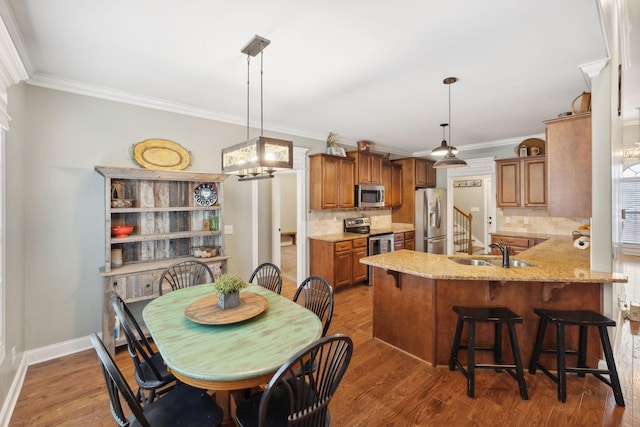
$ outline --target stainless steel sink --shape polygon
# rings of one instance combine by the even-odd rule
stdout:
[[[460,257],[449,257],[449,259],[459,264],[473,266],[495,266],[502,267],[502,258],[482,258]],[[510,267],[516,268],[525,267],[530,267],[534,265],[521,260],[514,259],[510,259]]]
[[[478,266],[492,266],[493,264],[484,259],[480,259],[461,257],[450,257],[449,259],[459,264],[465,265]]]

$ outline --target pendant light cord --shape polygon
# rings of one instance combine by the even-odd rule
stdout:
[[[250,56],[251,55],[247,54],[247,103],[246,107],[247,119],[247,134],[246,139],[248,142],[249,138],[249,129],[250,99]]]

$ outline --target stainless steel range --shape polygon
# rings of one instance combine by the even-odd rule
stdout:
[[[358,217],[356,218],[344,218],[344,231],[353,233],[366,234],[368,238],[368,250],[367,255],[370,256],[394,251],[394,238],[393,233],[387,232],[381,233],[371,232],[371,217]],[[372,274],[372,267],[369,267],[368,272],[368,277],[364,284],[371,284],[369,280]]]

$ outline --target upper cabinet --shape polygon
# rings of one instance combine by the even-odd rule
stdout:
[[[436,185],[436,172],[433,166],[433,162],[423,159],[412,157],[392,160],[392,165],[400,166],[402,170],[401,175],[401,205],[392,210],[392,222],[397,223],[415,224],[415,188],[426,187],[434,188]]]
[[[545,121],[546,127],[546,144],[548,191],[548,212],[550,216],[565,217],[591,217],[591,190],[592,186],[591,175],[591,114],[588,113]]]
[[[538,208],[545,207],[547,203],[546,182],[546,164],[544,156],[536,156],[532,157],[515,158],[496,161],[497,183],[497,207],[520,208]]]
[[[385,207],[390,207],[394,208],[399,207],[402,203],[402,167],[398,165],[386,165],[382,167],[382,182],[385,189]]]
[[[355,160],[350,157],[343,157],[320,153],[309,156],[310,166],[310,210],[330,209],[355,208],[355,195],[354,191],[355,179]]]
[[[383,156],[381,155],[363,151],[353,151],[346,154],[355,160],[356,171],[355,184],[371,184],[382,185],[382,163]]]

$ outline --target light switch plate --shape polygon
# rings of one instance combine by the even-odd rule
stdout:
[[[234,231],[233,226],[234,225],[225,225],[224,228],[224,234],[233,234]]]

